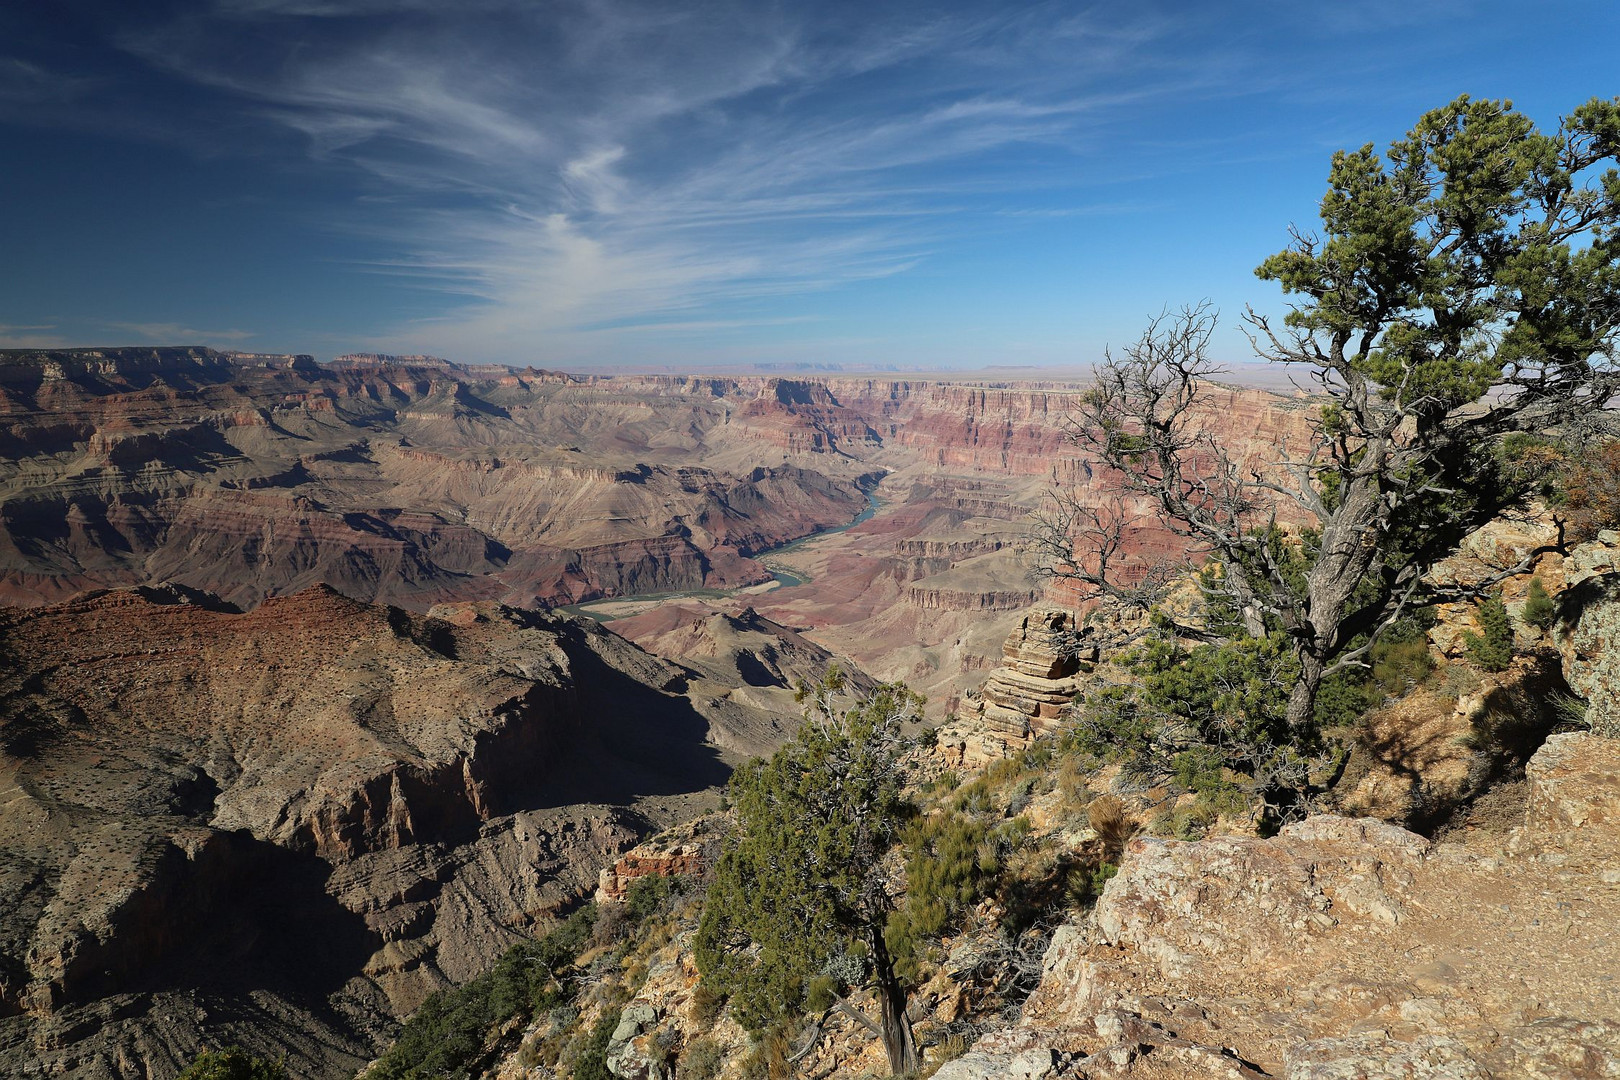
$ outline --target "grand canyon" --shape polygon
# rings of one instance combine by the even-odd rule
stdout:
[[[903,679],[929,694],[929,716],[942,720],[1000,659],[1002,640],[1045,588],[1027,573],[1018,538],[1051,485],[1085,485],[1092,466],[1064,437],[1076,388],[856,379],[598,377],[471,368],[429,358],[241,356],[196,349],[7,353],[4,364],[4,611],[7,805],[6,1057],[105,1077],[173,1067],[220,1039],[286,1053],[318,1070],[357,1068],[429,992],[476,976],[513,942],[593,889],[599,869],[643,836],[710,808],[730,766],[777,746],[793,727],[792,689],[839,659],[860,678]],[[1308,402],[1235,387],[1218,393],[1209,421],[1259,454],[1308,416]],[[286,962],[307,949],[320,963]],[[1146,549],[1168,539],[1144,529]]]
[[[0,5],[0,1077],[73,1080],[1616,1080],[1620,1067],[1620,97],[1608,97],[1620,11],[1432,5],[845,3],[226,0],[144,5]]]
[[[709,856],[664,854],[691,823],[712,820],[730,769],[792,736],[796,689],[839,665],[862,691],[894,679],[924,691],[941,761],[972,769],[1019,752],[1060,721],[1085,678],[1064,655],[1065,616],[1068,587],[1030,572],[1030,519],[1057,490],[1101,504],[1120,495],[1103,467],[1069,438],[1082,386],[834,378],[597,376],[469,367],[431,358],[247,356],[196,348],[12,352],[4,356],[3,642],[5,923],[0,1056],[10,1068],[101,1078],[171,1075],[207,1046],[238,1045],[310,1076],[350,1076],[432,995],[464,984],[592,895],[622,898],[638,876],[699,870]],[[1420,751],[1399,731],[1359,752],[1345,803],[1406,820],[1413,797],[1390,796],[1406,769],[1434,789],[1416,798],[1468,806],[1497,758]],[[1212,385],[1198,423],[1256,469],[1310,428],[1318,403],[1305,395]],[[1144,519],[1125,556],[1144,563],[1184,553],[1185,541]]]

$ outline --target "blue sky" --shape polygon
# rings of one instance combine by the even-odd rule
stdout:
[[[1424,111],[1462,94],[1510,98],[1545,127],[1588,97],[1620,95],[1620,7],[1611,0],[1519,2],[1207,3],[692,3],[620,0],[217,0],[187,3],[0,0],[0,345],[185,343],[330,355],[353,350],[432,353],[453,358],[585,370],[598,366],[698,370],[795,361],[893,369],[1084,364],[1163,308],[1208,298],[1224,313],[1217,348],[1233,362],[1248,356],[1236,317],[1246,304],[1280,311],[1278,289],[1251,276],[1293,223],[1312,224],[1332,150],[1396,138]]]

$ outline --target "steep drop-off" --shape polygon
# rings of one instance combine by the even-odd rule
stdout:
[[[298,1076],[339,1076],[365,1062],[391,1027],[434,989],[469,979],[538,923],[595,886],[599,870],[642,833],[707,807],[729,770],[717,744],[769,745],[778,718],[724,697],[733,687],[655,659],[591,622],[479,603],[446,605],[428,616],[349,600],[323,585],[240,612],[212,597],[175,587],[102,592],[55,605],[0,614],[0,961],[0,1071],[37,1067],[75,1077],[169,1076],[202,1045],[237,1042],[276,1058],[286,1053]]]

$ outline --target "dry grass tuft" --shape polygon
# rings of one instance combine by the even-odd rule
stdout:
[[[1110,861],[1117,861],[1125,845],[1138,830],[1138,823],[1128,813],[1123,802],[1116,796],[1105,794],[1093,800],[1088,810],[1088,821],[1103,843],[1105,856]]]

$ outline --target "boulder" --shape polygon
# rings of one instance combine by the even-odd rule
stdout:
[[[1620,533],[1605,531],[1592,543],[1575,548],[1565,565],[1567,588],[1558,598],[1558,613],[1554,636],[1564,660],[1564,673],[1570,687],[1587,701],[1587,721],[1594,733],[1620,739]]]

